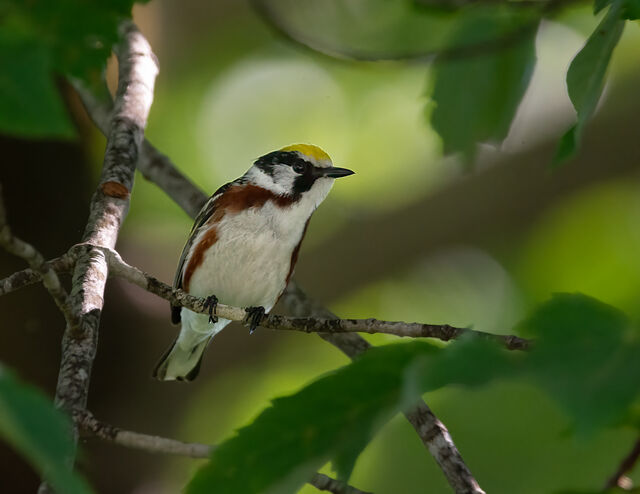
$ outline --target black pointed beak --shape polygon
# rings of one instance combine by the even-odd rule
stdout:
[[[338,178],[348,176],[354,174],[355,172],[351,170],[345,168],[333,167],[326,168],[322,168],[318,169],[319,175],[332,178]]]

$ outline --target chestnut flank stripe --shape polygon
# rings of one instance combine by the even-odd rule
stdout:
[[[262,207],[269,200],[273,202],[280,207],[287,207],[296,202],[294,198],[289,196],[277,195],[267,189],[251,184],[234,185],[227,189],[215,202],[215,211],[203,226],[207,231],[200,241],[193,248],[193,252],[184,272],[183,281],[183,288],[189,293],[189,283],[196,269],[202,264],[206,252],[218,239],[217,226],[226,213],[238,213],[245,210]],[[287,278],[287,284],[295,265],[299,249],[299,244],[292,254],[292,260],[290,272]]]

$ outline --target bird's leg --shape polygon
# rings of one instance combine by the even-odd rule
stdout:
[[[260,323],[265,315],[265,310],[263,306],[258,306],[256,307],[248,307],[244,310],[248,313],[247,314],[245,321],[250,324],[250,328],[249,333],[252,334]]]
[[[209,295],[205,300],[204,307],[208,308],[209,318],[209,323],[215,324],[218,320],[218,318],[215,314],[218,303],[218,298],[214,295]]]

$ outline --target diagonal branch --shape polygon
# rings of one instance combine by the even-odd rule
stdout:
[[[16,272],[0,281],[0,296],[10,293],[17,290],[43,281],[42,275],[39,271],[29,268]],[[47,261],[43,265],[43,269],[47,270],[51,269],[58,274],[70,272],[75,264],[75,259],[67,253],[60,257]]]
[[[158,71],[155,58],[148,43],[131,22],[127,21],[121,25],[120,33],[122,41],[115,49],[119,64],[119,78],[117,94],[110,124],[102,173],[99,185],[91,201],[89,216],[82,240],[96,246],[113,248],[117,240],[119,229],[127,213],[136,164],[149,110],[152,100],[155,77]],[[56,405],[68,411],[84,409],[86,405],[92,366],[97,347],[98,328],[103,304],[103,295],[108,272],[108,266],[102,250],[90,249],[77,258],[72,280],[71,303],[73,310],[80,316],[80,323],[77,329],[67,325],[62,344],[62,356],[56,391]],[[75,453],[68,460],[71,467],[75,459]],[[48,488],[44,484],[39,492],[47,492]],[[77,427],[72,433],[77,443]]]
[[[604,486],[603,491],[617,487],[625,488],[624,487],[625,480],[630,481],[625,475],[627,472],[631,471],[640,458],[640,438],[635,441],[635,442],[630,452],[623,459],[615,472],[607,481]]]
[[[106,441],[126,447],[141,450],[152,453],[176,455],[203,459],[208,458],[216,447],[200,443],[188,443],[164,437],[139,433],[122,429],[96,419],[91,412],[84,410],[73,412],[74,423],[86,434],[92,435]],[[316,473],[308,483],[319,489],[335,494],[368,494],[347,484],[320,473]]]
[[[484,492],[465,463],[446,427],[435,415],[424,401],[420,401],[404,415],[414,428],[425,446],[435,459],[454,491],[460,494],[484,494]],[[318,303],[311,299],[294,283],[290,283],[282,298],[283,302],[290,312],[296,315],[309,315],[337,319],[336,315]],[[320,337],[337,347],[352,359],[369,349],[370,344],[359,335],[354,333],[348,334],[319,333]]]

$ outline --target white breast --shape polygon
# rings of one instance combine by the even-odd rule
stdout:
[[[237,213],[226,213],[217,227],[218,239],[205,254],[202,264],[194,272],[189,285],[189,290],[193,295],[200,296],[216,295],[221,303],[242,307],[251,306],[263,306],[267,311],[271,309],[284,289],[290,268],[292,252],[300,241],[307,220],[313,211],[308,205],[298,203],[283,210],[269,201],[262,208],[254,208]],[[197,237],[194,246],[198,243]]]

